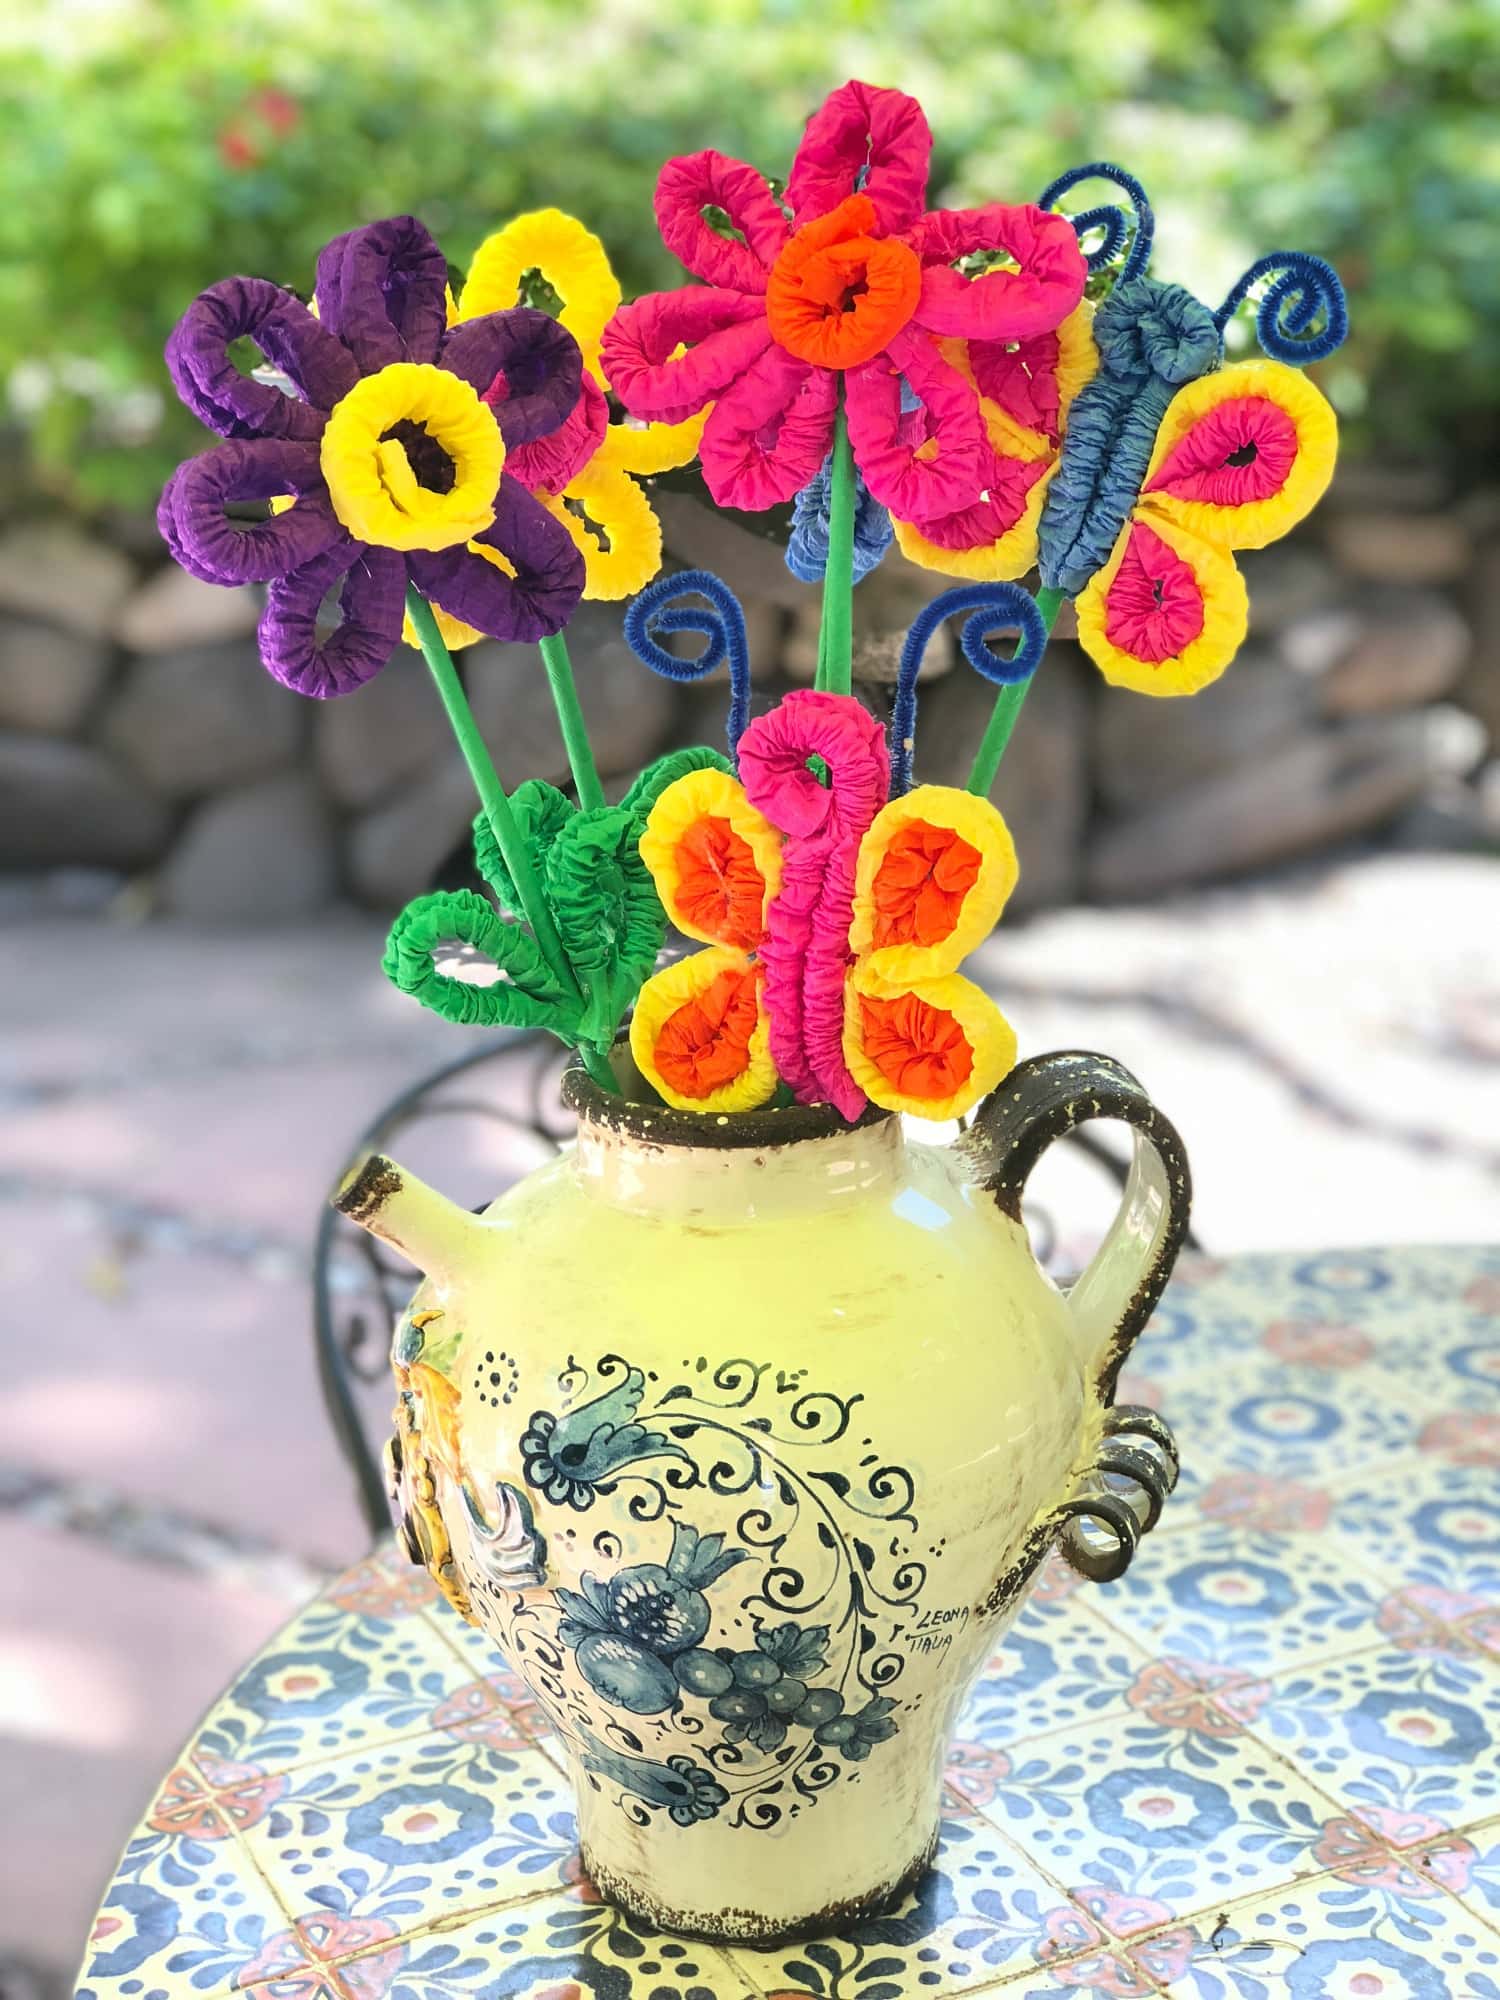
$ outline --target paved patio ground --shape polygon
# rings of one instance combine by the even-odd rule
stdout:
[[[0,1281],[5,1286],[8,1448],[0,1465],[0,1556],[7,1585],[0,1637],[0,1987],[21,1993],[17,1961],[64,1991],[113,1856],[198,1713],[321,1575],[361,1554],[365,1533],[321,1409],[312,1355],[307,1282],[311,1240],[326,1189],[371,1112],[425,1070],[463,1050],[462,1032],[423,1014],[382,982],[377,925],[351,916],[286,934],[218,935],[52,912],[17,894],[0,913]],[[1197,1229],[1208,1250],[1494,1239],[1500,1219],[1500,869],[1485,859],[1400,855],[1343,862],[1145,910],[1072,911],[1001,931],[981,961],[1029,1053],[1064,1045],[1103,1048],[1132,1067],[1184,1132],[1198,1184]],[[1060,1227],[1058,1262],[1076,1264],[1109,1204],[1105,1177],[1078,1155],[1044,1163],[1037,1192]],[[484,1186],[492,1141],[470,1137],[447,1179]],[[411,1164],[442,1179],[440,1142],[429,1132]]]

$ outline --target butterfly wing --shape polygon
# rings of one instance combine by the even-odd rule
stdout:
[[[881,809],[860,849],[850,940],[856,961],[845,988],[844,1051],[847,1066],[866,1096],[885,1108],[940,1120],[956,1116],[997,1084],[1015,1061],[1016,1037],[995,1003],[955,970],[966,954],[991,931],[1018,877],[1014,846],[1003,818],[988,801],[950,787],[920,786]]]
[[[1142,487],[1140,514],[1175,523],[1220,548],[1260,548],[1281,537],[1317,504],[1333,476],[1338,432],[1333,410],[1319,390],[1297,370],[1271,359],[1238,362],[1186,385],[1175,395],[1164,417]]]
[[[712,768],[692,771],[665,788],[652,807],[639,847],[670,919],[681,931],[711,946],[654,974],[642,988],[631,1023],[631,1049],[638,1066],[669,1105],[719,1114],[753,1108],[772,1096],[779,1080],[770,1052],[762,966],[753,955],[764,940],[768,910],[781,882],[781,839],[731,774]]]
[[[989,459],[984,497],[972,506],[947,517],[895,524],[897,541],[906,557],[924,567],[979,581],[1009,581],[1024,575],[1036,562],[1039,517],[1073,400],[1099,367],[1092,330],[1093,305],[1085,300],[1058,328],[1019,342],[945,340],[939,344],[944,356],[975,385],[986,427]]]
[[[1248,622],[1248,601],[1244,584],[1230,553],[1176,524],[1138,509],[1121,532],[1111,556],[1075,600],[1079,642],[1109,682],[1141,693],[1171,697],[1195,692],[1222,674],[1244,638]]]
[[[1336,451],[1336,419],[1324,396],[1297,371],[1273,360],[1232,364],[1181,388],[1165,413],[1135,508],[1108,561],[1076,599],[1080,642],[1108,680],[1139,692],[1165,696],[1192,694],[1219,676],[1237,652],[1248,626],[1248,595],[1229,551],[1275,541],[1313,508],[1331,479]]]

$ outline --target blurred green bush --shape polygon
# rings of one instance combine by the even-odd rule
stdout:
[[[1058,169],[1090,156],[1118,158],[1145,178],[1161,217],[1156,268],[1216,300],[1254,254],[1283,244],[1317,250],[1338,263],[1352,294],[1354,336],[1322,378],[1365,447],[1447,455],[1493,449],[1500,360],[1500,265],[1493,236],[1500,169],[1500,37],[1490,0],[1302,0],[1097,0],[1055,9],[1020,0],[828,1],[817,11],[786,0],[611,0],[584,10],[563,0],[260,0],[172,0],[76,9],[25,0],[4,31],[0,117],[0,376],[44,482],[75,502],[140,505],[203,435],[169,396],[160,348],[194,292],[228,272],[264,273],[306,291],[321,242],[357,221],[412,209],[427,219],[460,269],[484,233],[521,208],[553,202],[582,216],[607,239],[628,289],[675,281],[650,214],[654,173],[666,154],[711,144],[784,174],[804,118],[826,90],[852,73],[916,91],[937,132],[933,195],[946,202],[1031,198]]]

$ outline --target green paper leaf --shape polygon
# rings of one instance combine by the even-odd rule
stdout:
[[[436,892],[417,899],[404,909],[389,934],[382,966],[394,985],[446,1019],[464,1025],[546,1027],[565,1039],[573,1039],[578,1023],[551,970],[530,933],[501,915],[474,891]],[[489,957],[504,977],[490,985],[475,985],[439,971],[435,959],[439,946],[457,941]]]
[[[545,781],[532,779],[519,784],[510,798],[512,812],[540,874],[543,858],[561,829],[577,810],[571,801],[556,787]],[[487,815],[482,810],[473,821],[473,852],[476,869],[492,889],[503,910],[520,920],[519,898]]]
[[[646,767],[635,780],[621,801],[622,807],[635,812],[643,821],[663,791],[676,780],[697,770],[713,769],[732,774],[733,766],[724,754],[705,746],[691,746],[667,753]]]
[[[639,853],[640,819],[624,805],[576,813],[560,828],[545,855],[543,870],[545,891],[569,960],[585,991],[587,1004],[579,1030],[583,1038],[605,1047],[612,1039],[616,1026],[653,967],[665,937],[666,919],[649,872]]]

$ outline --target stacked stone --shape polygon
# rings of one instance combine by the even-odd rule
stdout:
[[[1411,845],[1488,845],[1500,838],[1500,497],[1485,489],[1455,503],[1434,474],[1354,468],[1341,472],[1321,514],[1298,539],[1241,560],[1251,594],[1251,637],[1229,673],[1191,702],[1154,702],[1106,686],[1068,640],[1067,614],[1031,693],[996,792],[1024,858],[1017,910],[1144,896],[1261,867],[1381,830]],[[107,538],[60,520],[0,535],[0,872],[94,871],[100,884],[136,885],[135,904],[200,922],[245,923],[314,912],[344,896],[389,913],[456,862],[474,809],[471,788],[418,657],[404,648],[371,685],[349,700],[309,704],[272,683],[255,656],[256,593],[206,587],[169,564],[138,562]],[[760,706],[813,677],[818,593],[793,579],[763,522],[716,513],[689,490],[656,492],[670,559],[719,572],[745,605]],[[619,606],[584,605],[568,638],[601,769],[616,794],[643,763],[673,743],[718,739],[726,690],[674,686],[649,675],[622,643]],[[462,656],[472,701],[504,781],[566,778],[566,762],[536,649],[485,642]],[[919,775],[962,784],[993,692],[955,662],[951,630],[930,647],[919,721]],[[857,589],[855,678],[877,706],[892,684],[904,632],[920,606],[949,583],[891,553]]]

